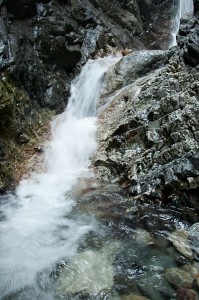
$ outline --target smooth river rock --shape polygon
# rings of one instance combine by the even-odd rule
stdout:
[[[169,235],[168,239],[172,242],[176,249],[183,255],[187,258],[189,259],[193,259],[193,251],[191,249],[191,245],[189,243],[188,239],[188,235],[185,231],[181,230],[177,230],[175,231]]]

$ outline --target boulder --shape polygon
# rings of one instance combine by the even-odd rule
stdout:
[[[104,84],[103,89],[101,95],[103,96],[112,93],[119,88],[124,87],[132,83],[137,79],[146,75],[154,70],[159,68],[165,65],[168,59],[164,51],[160,51],[134,51],[128,55],[127,55],[111,68],[106,74],[104,80]]]

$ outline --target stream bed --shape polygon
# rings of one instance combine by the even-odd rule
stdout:
[[[77,205],[64,217],[67,222],[59,225],[56,229],[56,234],[58,246],[62,242],[69,247],[66,251],[66,255],[52,264],[51,259],[51,253],[44,248],[43,257],[43,262],[39,271],[35,272],[31,282],[27,283],[27,278],[21,278],[24,282],[24,286],[0,299],[4,300],[51,299],[103,300],[148,299],[154,300],[161,299],[176,299],[176,286],[175,271],[171,275],[173,282],[168,278],[169,270],[180,270],[180,268],[198,268],[197,257],[187,258],[178,251],[169,237],[172,233],[177,231],[184,232],[190,227],[190,222],[182,220],[180,211],[173,207],[169,208],[148,204],[132,203],[116,185],[102,185],[102,187],[83,190],[80,196],[80,186],[77,193],[67,195],[77,200]],[[12,278],[22,275],[21,270],[13,269]],[[18,249],[14,249],[16,253],[16,259],[19,259],[20,245]],[[39,245],[45,245],[45,241],[40,236]],[[73,226],[71,236],[66,234],[70,232],[70,226]],[[188,279],[179,278],[176,280],[190,280],[187,272]],[[79,235],[78,228],[81,228],[81,238]],[[37,266],[37,261],[31,262]],[[76,249],[73,248],[75,240]],[[35,254],[30,250],[31,256]],[[178,242],[182,241],[179,236]],[[77,235],[79,238],[77,244]]]
[[[96,109],[104,74],[106,70],[120,59],[108,57],[94,61],[89,61],[84,67],[81,73],[73,82],[68,106],[64,113],[58,116],[52,124],[52,138],[45,153],[45,160],[46,172],[42,174],[32,174],[30,178],[22,181],[13,194],[8,194],[1,197],[0,228],[0,300],[54,300],[58,299],[75,300],[147,300],[176,299],[176,291],[178,299],[187,299],[178,296],[196,293],[199,281],[198,256],[198,243],[192,245],[187,238],[197,233],[197,227],[189,227],[199,219],[192,219],[191,211],[186,212],[187,219],[177,207],[157,204],[134,202],[115,184],[104,184],[96,182],[90,164],[90,158],[96,150],[95,136],[97,125]]]

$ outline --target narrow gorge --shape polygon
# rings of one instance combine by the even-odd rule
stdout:
[[[199,124],[198,120],[199,108],[198,100],[199,96],[199,4],[198,0],[151,0],[113,1],[105,0],[0,0],[0,67],[1,71],[0,94],[0,252],[0,300],[199,300],[199,212],[198,208],[199,186]]]

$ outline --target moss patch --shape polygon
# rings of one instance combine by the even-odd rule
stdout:
[[[43,136],[48,132],[50,120],[54,112],[40,107],[31,101],[27,93],[21,89],[11,80],[7,74],[3,74],[0,83],[0,193],[5,192],[5,190],[12,188],[18,182],[22,175],[27,169],[25,166],[27,161],[37,150]]]

